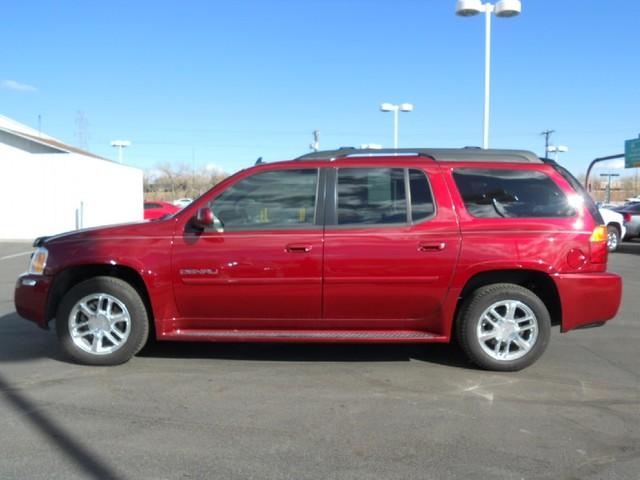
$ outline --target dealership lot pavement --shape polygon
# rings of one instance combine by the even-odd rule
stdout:
[[[640,243],[624,243],[620,252],[610,256],[610,270],[624,275],[624,302],[616,319],[600,328],[561,334],[556,327],[546,354],[528,370],[511,374],[497,374],[472,369],[454,346],[239,345],[162,343],[149,345],[139,356],[123,366],[108,368],[84,367],[70,363],[60,354],[53,331],[45,331],[18,317],[13,306],[13,288],[17,275],[26,269],[30,244],[0,242],[0,478],[77,478],[186,479],[197,478],[246,479],[487,479],[639,479],[640,465]]]

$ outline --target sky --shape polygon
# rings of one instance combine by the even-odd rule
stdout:
[[[481,145],[484,84],[484,19],[480,16],[466,18],[455,16],[455,0],[273,0],[88,2],[63,0],[38,2],[5,2],[0,30],[0,113],[64,141],[108,158],[118,159],[110,141],[123,138],[133,143],[124,153],[125,163],[148,170],[167,163],[199,169],[209,165],[230,173],[253,164],[259,156],[268,161],[288,159],[309,152],[313,130],[319,130],[321,150],[372,143],[393,147],[393,114],[380,112],[380,102],[413,103],[414,112],[399,114],[399,147],[456,147]],[[529,149],[542,156],[544,145],[543,130],[555,130],[550,143],[569,147],[558,159],[576,175],[583,174],[593,158],[623,153],[625,140],[640,136],[640,2],[580,0],[523,0],[521,16],[492,19],[490,147]],[[620,166],[610,161],[601,168],[609,171]]]

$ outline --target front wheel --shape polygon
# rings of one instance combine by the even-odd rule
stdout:
[[[550,335],[550,316],[544,303],[531,291],[516,284],[495,284],[478,288],[462,306],[457,322],[457,332],[462,348],[473,363],[484,369],[498,371],[515,371],[520,370],[532,364],[540,357],[547,347]]]
[[[56,331],[63,349],[77,362],[90,365],[116,365],[126,362],[143,347],[148,337],[149,327],[146,308],[138,292],[129,284],[121,279],[110,277],[95,277],[84,281],[75,286],[63,297],[56,314]]]

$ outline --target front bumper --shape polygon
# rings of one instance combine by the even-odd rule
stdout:
[[[23,274],[18,279],[15,287],[14,296],[14,302],[17,313],[22,317],[36,323],[43,328],[48,328],[47,323],[47,304],[49,292],[53,278],[48,276]]]
[[[562,304],[562,331],[566,332],[577,328],[607,321],[615,317],[620,306],[622,294],[622,278],[618,275],[611,273],[579,273],[577,274],[558,274],[553,277],[559,292]]]

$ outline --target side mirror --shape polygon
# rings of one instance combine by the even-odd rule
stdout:
[[[204,229],[202,230],[212,227],[214,227],[217,232],[222,232],[223,228],[220,220],[216,218],[211,209],[206,207],[198,208],[195,218],[194,216],[194,224],[197,228]]]

